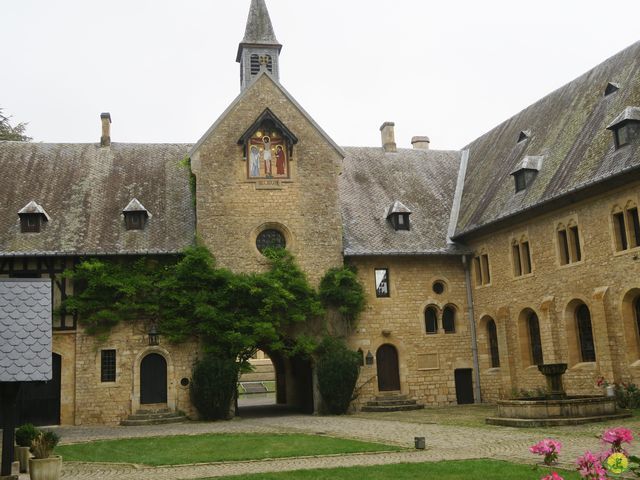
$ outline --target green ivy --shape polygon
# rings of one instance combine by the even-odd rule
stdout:
[[[341,313],[348,324],[352,327],[359,315],[364,309],[366,303],[366,299],[363,287],[358,278],[354,267],[343,267],[330,269],[325,275],[321,281],[320,286],[320,298],[325,306],[335,308]]]

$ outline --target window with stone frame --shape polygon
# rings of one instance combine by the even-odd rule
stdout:
[[[389,268],[378,268],[374,270],[375,280],[375,285],[376,297],[383,298],[390,297],[389,274]]]
[[[596,358],[595,347],[590,312],[588,307],[584,304],[580,304],[575,311],[575,319],[577,328],[579,345],[580,357],[581,362],[595,362]]]
[[[578,225],[574,220],[570,220],[567,224],[559,224],[557,228],[557,235],[558,249],[560,265],[566,265],[579,262],[582,260],[582,252],[579,229]]]
[[[116,382],[116,350],[108,349],[110,350],[101,350],[101,382],[105,383],[110,382]]]
[[[438,321],[437,319],[438,315],[438,311],[437,307],[431,305],[426,308],[424,313],[425,321],[425,330],[426,334],[437,334],[438,328]]]
[[[497,330],[495,322],[493,319],[489,319],[486,326],[487,330],[487,335],[490,358],[490,364],[492,368],[496,368],[500,367],[499,349],[498,344]]]
[[[543,364],[543,355],[538,316],[535,312],[530,312],[527,318],[527,325],[529,337],[529,342],[532,365],[539,365]]]
[[[487,285],[491,283],[491,278],[489,258],[487,253],[483,249],[474,257],[474,264],[476,283],[477,286],[482,286]]]
[[[640,222],[637,205],[631,201],[627,203],[624,209],[618,206],[614,207],[612,214],[612,225],[616,251],[623,251],[640,246]]]
[[[532,264],[530,247],[529,242],[525,235],[518,240],[514,239],[512,242],[512,253],[514,276],[518,277],[532,273]]]
[[[454,307],[448,304],[443,310],[442,317],[442,323],[443,329],[445,334],[452,334],[456,332],[455,319],[456,315],[456,311]]]

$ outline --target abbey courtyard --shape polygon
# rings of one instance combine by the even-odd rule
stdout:
[[[252,0],[244,37],[235,53],[240,69],[240,94],[192,144],[127,144],[111,136],[111,113],[96,114],[95,144],[0,142],[0,276],[12,278],[51,278],[54,308],[74,293],[74,283],[61,274],[85,258],[176,257],[198,242],[207,247],[219,266],[238,273],[264,272],[269,263],[263,252],[270,245],[287,249],[315,287],[328,270],[346,265],[355,269],[366,294],[366,307],[345,340],[362,358],[353,411],[358,412],[381,397],[433,407],[498,401],[521,391],[534,392],[547,386],[538,364],[568,364],[563,383],[569,395],[601,395],[597,381],[640,383],[640,220],[637,207],[640,182],[640,42],[628,47],[456,151],[432,150],[428,137],[414,137],[411,149],[397,148],[393,121],[381,123],[379,146],[347,147],[337,145],[289,93],[280,74],[280,44],[263,0]],[[56,309],[53,322],[53,381],[28,393],[30,405],[45,405],[36,421],[49,425],[116,425],[147,405],[198,418],[189,393],[193,365],[200,353],[197,343],[172,344],[143,321],[119,324],[104,340],[88,334],[77,317]],[[313,358],[290,357],[267,351],[274,365],[278,402],[309,414],[322,410]]]

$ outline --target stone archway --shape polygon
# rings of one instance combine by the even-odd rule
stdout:
[[[382,392],[393,391],[397,391],[401,390],[400,383],[398,351],[395,346],[388,344],[384,344],[378,348],[376,355],[377,372],[378,382],[378,390]]]

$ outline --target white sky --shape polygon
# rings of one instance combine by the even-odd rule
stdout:
[[[640,40],[640,0],[544,0],[528,1],[486,0],[430,1],[422,0],[267,0],[276,35],[284,47],[280,58],[281,82],[339,145],[376,146],[380,144],[379,126],[385,121],[395,121],[398,145],[409,148],[412,135],[430,135],[432,149],[460,148],[510,116],[634,42]],[[3,0],[0,12],[0,30],[4,37],[0,79],[0,107],[16,121],[29,122],[27,133],[39,142],[97,142],[100,135],[99,112],[110,111],[113,120],[112,137],[113,142],[196,142],[239,92],[239,67],[234,58],[244,32],[250,0]]]

